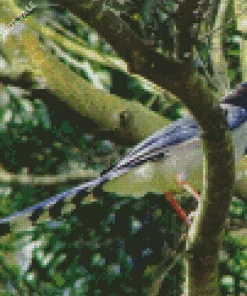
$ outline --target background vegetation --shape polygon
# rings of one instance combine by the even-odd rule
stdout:
[[[115,163],[136,143],[157,129],[182,116],[186,110],[175,96],[148,80],[131,72],[126,63],[99,34],[65,8],[44,0],[37,3],[33,1],[36,7],[23,21],[18,23],[1,44],[0,59],[0,182],[0,215],[4,216],[26,207],[75,185],[99,175],[102,170]],[[89,196],[75,196],[72,205],[54,207],[50,213],[53,219],[39,219],[37,226],[33,228],[30,222],[17,222],[12,232],[1,239],[0,252],[0,285],[2,295],[176,295],[182,295],[184,278],[183,255],[184,243],[180,238],[185,228],[161,192],[147,192],[141,196],[133,194],[124,196],[110,191],[92,192]],[[200,23],[199,40],[193,48],[193,63],[199,73],[204,77],[215,93],[224,95],[226,90],[245,79],[246,68],[244,57],[246,29],[241,27],[240,17],[246,19],[245,7],[239,1],[209,1],[197,11],[195,26]],[[179,40],[179,21],[176,14],[177,3],[173,1],[105,1],[107,7],[118,12],[123,20],[127,22],[133,31],[143,38],[149,46],[168,58],[180,58],[181,40],[186,48],[186,36]],[[229,214],[229,220],[222,248],[220,266],[222,295],[247,295],[247,242],[244,237],[247,220],[247,209],[243,200],[233,198]],[[2,27],[25,10],[29,2],[9,0],[0,4],[0,23]],[[176,196],[188,213],[195,208],[192,197],[183,192]]]

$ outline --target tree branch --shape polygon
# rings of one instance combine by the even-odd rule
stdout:
[[[47,175],[41,176],[37,175],[23,174],[16,174],[8,172],[3,169],[0,169],[0,183],[16,184],[16,183],[24,185],[39,186],[48,186],[62,184],[66,184],[72,182],[81,182],[85,181],[90,180],[99,176],[99,173],[92,170],[79,170],[70,174]]]
[[[83,0],[78,3],[78,1],[58,0],[54,1],[64,6],[92,27],[113,46],[114,50],[128,63],[129,71],[138,74],[140,74],[154,82],[154,77],[156,77],[156,83],[160,85],[166,85],[165,89],[171,90],[172,94],[178,85],[174,86],[174,81],[178,81],[180,78],[180,74],[182,70],[182,62],[171,60],[154,51],[153,49],[146,45],[144,41],[119,17],[112,11],[104,9],[104,8],[100,1]]]
[[[222,96],[226,95],[226,91],[229,91],[230,87],[230,80],[227,75],[227,68],[228,66],[226,61],[224,52],[223,47],[223,34],[222,30],[217,30],[218,26],[219,27],[223,28],[224,26],[227,9],[230,3],[230,0],[225,0],[220,2],[218,12],[216,16],[216,20],[213,29],[215,32],[212,36],[212,48],[210,52],[210,57],[211,57],[214,74],[215,78],[214,79],[217,86],[218,84],[218,89]]]
[[[114,131],[121,138],[135,143],[143,139],[158,129],[169,124],[168,120],[149,110],[139,103],[132,101],[127,101],[115,95],[104,92],[95,88],[67,66],[56,57],[42,47],[38,38],[32,29],[26,29],[22,33],[21,41],[10,35],[7,40],[4,49],[4,53],[9,60],[13,61],[12,73],[17,69],[20,71],[27,71],[33,74],[33,80],[37,82],[41,78],[45,80],[48,89],[72,108],[87,118],[91,119],[101,130],[108,131]],[[1,20],[7,22],[6,19],[13,19],[20,11],[11,0],[0,4],[0,6],[8,6],[9,9]],[[32,28],[36,25],[30,16],[26,21],[27,24],[32,23]],[[123,124],[122,118],[125,113],[131,114]],[[18,52],[18,56],[16,49],[20,48],[20,44],[23,50]],[[21,67],[17,67],[18,63],[22,59]]]

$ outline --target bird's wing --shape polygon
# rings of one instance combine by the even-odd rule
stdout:
[[[194,137],[197,137],[199,134],[199,130],[198,125],[192,116],[187,115],[187,116],[176,121],[172,123],[166,127],[158,131],[143,141],[132,149],[112,170],[118,170],[125,167],[131,167],[136,166],[159,155],[161,152],[166,153],[168,147],[175,146],[187,141]]]
[[[66,191],[49,198],[23,210],[16,212],[4,218],[0,219],[0,233],[4,225],[7,226],[7,231],[10,227],[10,223],[17,218],[23,216],[28,217],[31,221],[35,222],[37,218],[43,211],[55,206],[59,203],[70,201],[73,197],[79,193],[83,195],[88,193],[92,189],[103,184],[109,180],[116,178],[127,172],[131,168],[142,164],[149,160],[154,158],[167,148],[167,147],[182,143],[198,135],[199,131],[198,126],[192,117],[186,115],[186,117],[172,123],[167,127],[162,129],[139,144],[135,147],[114,167],[110,170],[105,172],[102,176],[88,182],[86,182]]]

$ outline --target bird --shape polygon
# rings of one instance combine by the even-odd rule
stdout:
[[[190,185],[189,187],[199,191],[202,185],[202,166],[203,152],[200,127],[192,115],[188,114],[183,117],[171,123],[167,126],[159,130],[138,144],[127,153],[126,156],[115,165],[106,170],[98,177],[92,180],[78,185],[66,191],[49,198],[34,205],[13,213],[0,219],[0,230],[7,226],[8,232],[12,222],[24,216],[33,221],[39,216],[41,212],[54,206],[59,203],[68,202],[74,197],[80,193],[86,195],[98,188],[104,188],[105,191],[116,192],[120,195],[135,195],[143,196],[143,193],[156,191],[161,192],[181,192],[185,183]],[[230,94],[223,99],[220,105],[222,111],[226,113],[226,123],[229,129],[232,133],[234,148],[235,164],[237,164],[244,155],[247,135],[247,82],[243,82]],[[169,198],[174,208],[180,215],[182,219],[187,220],[175,199]],[[242,179],[238,177],[236,181],[241,183]]]

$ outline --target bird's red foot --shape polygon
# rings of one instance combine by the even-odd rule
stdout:
[[[174,196],[174,193],[172,192],[165,192],[165,196],[166,198],[172,206],[178,215],[179,215],[186,226],[190,226],[189,225],[186,213],[181,207],[179,203],[177,201]]]
[[[181,179],[182,178],[178,175],[176,175],[176,180],[180,187],[181,187],[187,191],[188,193],[192,194],[194,198],[198,201],[200,198],[200,194],[192,188],[190,184],[187,182]]]

